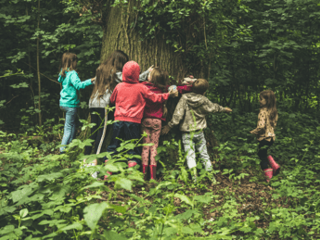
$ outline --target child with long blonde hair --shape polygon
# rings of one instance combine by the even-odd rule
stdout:
[[[276,163],[272,156],[267,154],[268,149],[272,146],[276,138],[274,130],[276,126],[278,119],[278,112],[276,106],[276,98],[274,92],[270,90],[265,90],[260,93],[260,110],[258,118],[257,128],[249,132],[256,135],[257,139],[259,143],[258,151],[258,155],[261,161],[260,164],[261,168],[264,172],[265,178],[268,183],[272,177],[278,174],[280,170],[280,166]],[[267,165],[270,164],[271,168]]]

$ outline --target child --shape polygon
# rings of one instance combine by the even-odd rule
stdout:
[[[76,71],[77,61],[77,54],[67,52],[63,54],[62,59],[62,68],[58,80],[62,85],[62,89],[60,93],[60,108],[66,112],[64,131],[61,145],[65,145],[60,148],[60,153],[63,153],[65,146],[71,142],[75,138],[76,128],[76,120],[77,108],[79,108],[80,102],[78,94],[79,90],[91,85],[94,80],[94,78],[81,82]]]
[[[106,61],[101,64],[101,65],[105,65],[110,69],[110,73],[112,80],[118,83],[122,82],[122,71],[123,67],[129,60],[129,58],[127,54],[120,50],[115,50],[109,57]],[[148,75],[152,68],[151,66],[150,68],[139,75],[139,82],[146,81]]]
[[[280,167],[275,161],[271,155],[267,156],[267,151],[272,145],[275,140],[275,135],[274,131],[278,118],[278,114],[276,106],[276,99],[273,91],[269,90],[265,90],[260,93],[260,112],[258,118],[257,128],[249,132],[252,134],[255,134],[259,143],[258,155],[261,161],[260,164],[266,178],[266,181],[269,182],[273,175],[277,175],[280,171]],[[268,161],[271,166],[273,168],[268,168]]]
[[[121,141],[119,139],[129,140],[134,139],[140,139],[140,125],[147,99],[155,103],[162,103],[170,97],[179,95],[177,91],[172,91],[169,93],[159,94],[155,94],[142,84],[137,84],[139,81],[140,66],[134,61],[130,61],[124,64],[122,78],[123,82],[118,84],[111,95],[110,103],[115,103],[116,107],[114,116],[117,121],[113,125],[113,134],[111,142],[107,149],[107,152],[116,153],[116,149],[120,146]],[[132,167],[140,163],[140,159],[133,159],[128,161],[128,167]],[[129,150],[128,153],[134,155],[141,155],[140,151],[137,147],[132,150]]]
[[[141,125],[141,133],[145,132],[149,135],[143,138],[143,143],[153,143],[153,146],[143,146],[141,158],[142,158],[143,173],[144,175],[148,166],[150,155],[150,175],[151,179],[155,179],[156,171],[156,166],[157,164],[155,158],[157,154],[157,149],[161,130],[162,122],[166,120],[167,109],[165,104],[159,103],[154,103],[147,99],[142,122]],[[168,73],[156,67],[157,68],[153,68],[148,77],[148,81],[142,83],[150,89],[154,93],[163,93],[163,91],[167,92],[169,85],[167,85],[168,81]],[[182,94],[183,91],[190,92],[193,88],[190,86],[177,86],[178,92]]]
[[[91,118],[91,122],[96,124],[91,130],[91,134],[90,139],[94,140],[94,153],[97,153],[98,146],[103,135],[103,128],[98,128],[101,124],[105,117],[105,107],[109,105],[112,92],[116,85],[120,82],[122,82],[122,70],[125,63],[129,61],[129,57],[122,51],[116,49],[109,57],[106,61],[97,68],[96,73],[96,78],[91,96],[89,102],[89,106]],[[148,70],[139,75],[139,81],[145,81],[149,72],[150,68]],[[85,149],[85,155],[91,154],[92,146],[87,146]],[[114,119],[113,113],[111,111],[108,115],[108,119]],[[98,164],[94,160],[94,165]],[[97,112],[99,115],[92,113]]]
[[[197,177],[195,148],[197,149],[203,161],[206,171],[212,171],[212,165],[207,150],[205,137],[203,131],[207,126],[206,120],[205,116],[209,113],[214,112],[232,112],[230,108],[220,106],[216,103],[212,103],[209,99],[204,96],[209,87],[208,81],[204,79],[198,79],[193,82],[192,89],[193,92],[184,94],[181,98],[176,107],[171,121],[163,129],[162,133],[167,134],[170,130],[172,128],[180,123],[180,130],[182,133],[182,139],[186,153],[187,151],[187,162],[189,169],[193,169],[193,178],[195,182]]]

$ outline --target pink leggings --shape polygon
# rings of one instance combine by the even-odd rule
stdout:
[[[142,156],[141,154],[142,160],[142,164],[144,165],[148,165],[149,161],[149,155],[150,157],[150,165],[152,165],[156,166],[157,164],[155,158],[157,154],[157,148],[159,143],[159,139],[161,130],[161,121],[160,119],[152,118],[146,118],[142,120],[141,129],[142,133],[145,132],[149,135],[148,136],[143,138],[143,143],[154,143],[154,145],[152,146],[143,146],[142,151]]]

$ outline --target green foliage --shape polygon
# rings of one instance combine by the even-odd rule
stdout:
[[[68,146],[64,155],[53,155],[48,148],[40,147],[32,140],[32,135],[25,134],[18,136],[1,132],[0,159],[0,211],[1,221],[0,236],[4,239],[71,239],[113,239],[254,239],[291,238],[318,239],[320,224],[319,218],[320,202],[317,195],[320,180],[318,174],[320,167],[315,156],[320,155],[318,121],[310,115],[304,114],[281,112],[277,132],[277,139],[271,153],[283,168],[279,176],[272,178],[271,184],[272,190],[265,186],[256,153],[256,142],[249,134],[249,129],[254,127],[256,115],[252,114],[233,116],[213,115],[210,124],[216,128],[215,134],[222,143],[214,149],[218,155],[215,159],[214,171],[217,182],[209,181],[201,164],[198,165],[199,181],[194,184],[185,168],[185,155],[180,144],[173,141],[166,141],[164,146],[160,146],[158,160],[163,166],[159,182],[144,182],[141,173],[135,169],[127,169],[126,164],[117,161],[128,159],[127,150],[139,144],[139,141],[124,141],[119,149],[121,154],[111,158],[107,153],[86,156],[86,163],[90,163],[94,158],[110,157],[107,166],[83,167],[83,149],[90,141],[77,139]],[[42,137],[42,144],[49,144],[46,133],[57,138],[62,125],[53,126],[51,133],[43,129],[36,134]],[[99,171],[99,177],[103,177],[107,171],[115,172],[106,182],[98,181],[90,176],[95,171]],[[177,159],[170,157],[170,149],[179,154]],[[61,141],[55,141],[53,148],[57,150]],[[289,127],[295,131],[288,131]]]

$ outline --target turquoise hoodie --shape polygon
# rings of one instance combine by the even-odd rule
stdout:
[[[60,106],[67,107],[76,108],[80,106],[79,94],[78,91],[90,85],[92,85],[91,79],[81,82],[81,81],[76,71],[72,70],[73,71],[66,71],[66,77],[64,77],[59,74],[58,82],[62,83],[62,89],[60,93]]]

